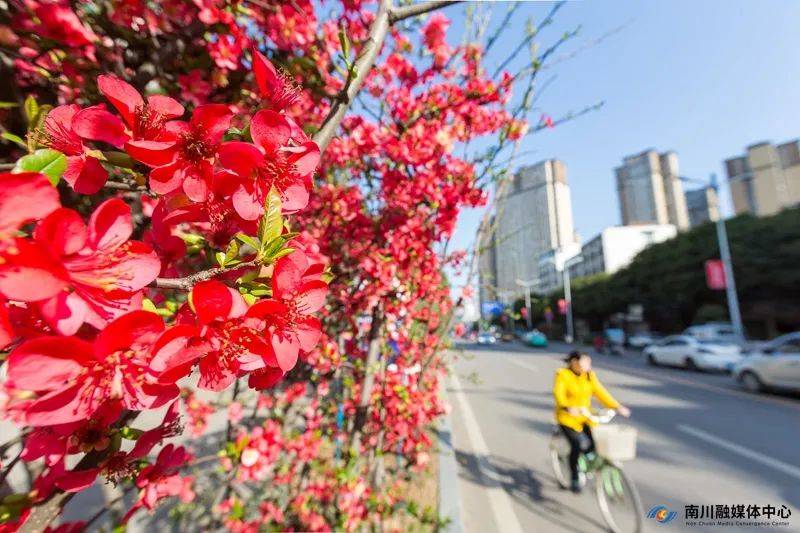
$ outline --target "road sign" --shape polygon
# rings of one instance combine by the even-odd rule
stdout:
[[[503,303],[496,301],[486,301],[488,302],[483,302],[481,308],[484,315],[499,316],[502,312],[504,308]]]
[[[716,259],[712,259],[705,262],[705,274],[708,288],[714,290],[724,290],[726,287],[726,279],[723,261]]]

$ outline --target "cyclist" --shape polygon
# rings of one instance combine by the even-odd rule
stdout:
[[[581,453],[587,453],[594,450],[594,443],[590,427],[595,424],[585,416],[582,411],[590,408],[592,395],[607,408],[614,409],[625,418],[631,415],[629,409],[619,403],[603,386],[591,368],[591,359],[588,354],[572,350],[565,360],[567,366],[556,371],[553,392],[556,406],[555,411],[555,418],[570,445],[569,463],[571,474],[571,490],[576,493],[581,492],[581,485],[579,480],[578,461]]]

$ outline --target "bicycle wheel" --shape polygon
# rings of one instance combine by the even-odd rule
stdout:
[[[569,443],[563,435],[559,432],[554,432],[551,438],[549,448],[552,469],[557,482],[562,489],[570,489],[570,479],[569,457],[570,447]]]
[[[596,494],[599,508],[604,519],[611,530],[616,533],[638,533],[642,530],[643,510],[639,494],[633,482],[627,474],[619,467],[609,463],[601,467],[596,477]]]

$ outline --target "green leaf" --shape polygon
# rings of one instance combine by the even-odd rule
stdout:
[[[226,265],[238,257],[239,249],[239,243],[235,240],[231,240],[226,250],[224,258]]]
[[[24,105],[24,109],[25,115],[29,124],[33,124],[40,112],[38,103],[33,95],[29,95],[25,100]]]
[[[261,246],[259,241],[254,237],[245,234],[240,232],[234,236],[243,243],[249,246],[258,252]]]
[[[216,261],[220,267],[224,267],[226,263],[226,255],[225,253],[220,251],[215,253],[215,257]]]
[[[259,224],[259,231],[258,236],[262,246],[272,241],[281,235],[283,228],[283,219],[281,215],[281,200],[280,195],[277,190],[273,187],[270,191],[265,201],[265,212]]]
[[[20,158],[17,162],[13,172],[17,173],[22,172],[39,172],[46,175],[54,186],[57,185],[67,165],[67,160],[65,155],[55,150],[46,148],[37,150],[33,153]]]
[[[2,138],[15,143],[23,148],[27,149],[27,145],[23,139],[17,135],[9,132],[3,132],[0,136]]]

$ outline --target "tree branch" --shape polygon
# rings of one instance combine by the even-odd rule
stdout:
[[[362,48],[353,66],[355,74],[352,78],[349,76],[343,88],[336,97],[327,116],[313,138],[323,154],[372,68],[385,40],[391,25],[407,18],[422,14],[456,3],[452,1],[432,1],[396,8],[392,8],[392,0],[381,0],[374,20],[369,31],[369,36]]]
[[[158,278],[149,285],[152,287],[167,289],[190,290],[196,283],[211,279],[216,276],[223,273],[229,272],[243,268],[258,266],[260,264],[256,259],[227,268],[217,267],[195,273],[191,275],[180,278]]]
[[[432,1],[421,2],[404,6],[392,8],[389,17],[389,24],[392,25],[402,20],[427,13],[453,4],[460,3],[461,0],[441,1],[432,0]]]

